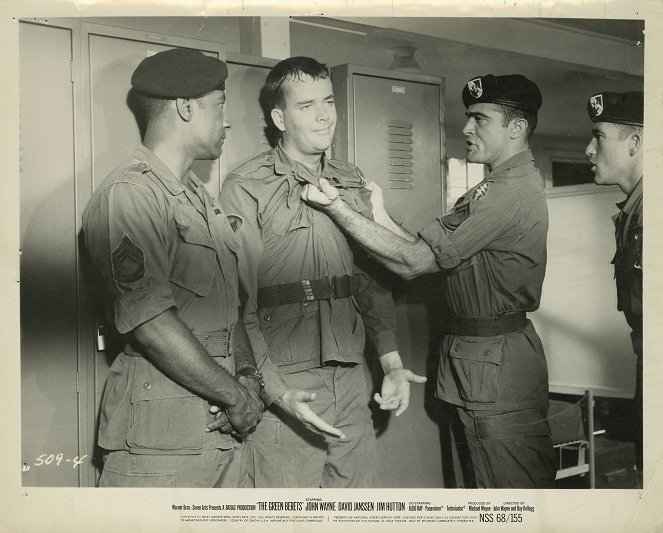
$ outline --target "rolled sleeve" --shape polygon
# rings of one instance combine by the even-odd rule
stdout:
[[[448,215],[438,218],[418,232],[419,236],[429,245],[435,256],[438,266],[443,270],[450,270],[483,250],[495,250],[500,248],[500,238],[508,228],[512,227],[521,210],[521,205],[518,200],[514,201],[509,188],[500,183],[491,183],[487,194],[479,199],[471,199],[468,205],[464,205],[465,213],[459,213],[454,210]]]
[[[170,270],[168,257],[167,216],[151,189],[134,182],[116,182],[99,195],[95,208],[90,211],[84,222],[86,244],[92,260],[100,273],[103,287],[112,302],[113,319],[118,331],[123,334],[129,332],[170,308],[177,307],[169,283]]]
[[[436,261],[439,267],[444,270],[456,267],[461,261],[458,253],[440,219],[439,218],[420,230],[418,234],[421,239],[430,247],[435,256]]]
[[[114,308],[116,329],[122,334],[126,333],[157,316],[168,309],[176,307],[176,303],[172,296],[167,282],[147,280],[148,286],[127,291],[119,294],[115,301]]]

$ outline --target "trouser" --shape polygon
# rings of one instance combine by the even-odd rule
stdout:
[[[99,481],[99,487],[193,487],[197,488],[232,487],[238,487],[238,479],[228,475],[228,466],[234,450],[206,449],[200,454],[158,455],[133,454],[123,450],[107,452],[104,456],[104,465],[101,477]]]
[[[547,409],[534,409],[507,412],[499,411],[471,411],[459,406],[458,411],[467,441],[478,488],[549,488],[553,486],[556,473],[556,459],[547,418]]]
[[[325,421],[341,430],[345,436],[345,441],[331,436],[325,436],[306,427],[277,409],[266,411],[256,430],[245,439],[243,453],[240,484],[244,487],[314,487],[332,488],[349,487],[372,487],[377,485],[377,465],[374,433],[369,405],[369,394],[363,365],[347,366],[328,366],[308,370],[283,376],[289,388],[316,393],[316,399],[309,404],[312,410]]]

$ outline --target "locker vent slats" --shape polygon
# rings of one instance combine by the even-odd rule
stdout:
[[[413,128],[412,123],[401,121],[394,121],[387,125],[387,133],[386,137],[387,147],[387,175],[388,189],[414,190],[415,186],[413,144]]]

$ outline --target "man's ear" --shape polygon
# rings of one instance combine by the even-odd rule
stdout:
[[[526,119],[522,118],[513,119],[510,125],[511,131],[511,138],[515,140],[522,137],[527,134],[528,123]]]
[[[636,155],[642,148],[643,138],[642,134],[636,131],[637,132],[632,133],[630,138],[629,145],[629,154],[632,156]]]
[[[276,107],[271,111],[271,118],[275,125],[281,132],[285,131],[285,128],[283,112],[280,108]]]
[[[186,122],[190,121],[192,117],[192,100],[187,98],[176,98],[176,106],[178,113],[182,119]]]

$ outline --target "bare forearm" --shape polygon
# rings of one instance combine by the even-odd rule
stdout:
[[[382,209],[374,209],[373,213],[374,221],[407,241],[414,242],[418,239],[406,231],[391,218],[386,210]]]
[[[407,279],[411,279],[425,273],[439,271],[434,256],[429,247],[422,241],[415,238],[400,228],[395,232],[358,214],[341,201],[336,201],[324,209],[329,216],[379,262],[398,275]],[[391,225],[395,224],[387,215]]]
[[[134,329],[134,336],[144,354],[166,375],[186,388],[220,406],[234,406],[239,400],[240,396],[239,385],[229,373],[212,359],[186,326],[172,311],[168,310]]]

